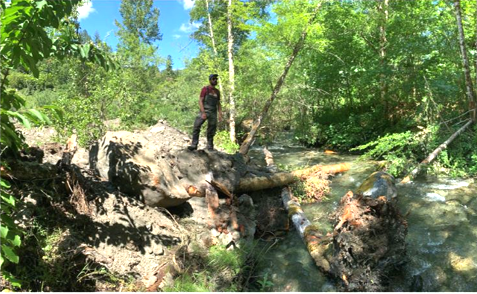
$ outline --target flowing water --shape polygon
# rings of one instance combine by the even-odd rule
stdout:
[[[407,185],[398,185],[398,206],[403,214],[409,213],[406,218],[408,222],[407,249],[407,263],[403,270],[402,279],[391,281],[391,291],[477,291],[477,183],[473,180],[456,180],[445,178],[428,179],[424,178]],[[268,250],[259,266],[258,273],[262,291],[293,291],[297,292],[314,291],[336,291],[334,284],[326,279],[324,275],[319,272],[297,232],[292,228],[285,238],[279,240]],[[356,156],[335,154],[328,155],[315,149],[309,149],[298,146],[272,147],[268,149],[273,153],[275,164],[297,168],[308,165],[346,162],[350,164],[350,170],[332,178],[331,193],[324,202],[301,206],[311,222],[320,226],[324,232],[333,230],[328,218],[329,214],[337,207],[339,199],[349,190],[355,190],[363,180],[376,170],[376,163],[369,161],[359,161]],[[263,155],[260,149],[253,149],[249,152],[253,160],[260,161]],[[410,286],[418,280],[419,286]]]

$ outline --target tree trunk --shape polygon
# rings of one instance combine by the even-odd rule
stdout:
[[[472,120],[468,120],[466,124],[457,131],[443,143],[437,148],[425,159],[413,170],[399,183],[404,184],[409,182],[414,178],[415,178],[422,169],[422,167],[427,165],[431,163],[437,156],[440,152],[446,148],[457,136],[465,130],[468,126],[472,124]]]
[[[320,270],[326,273],[330,271],[330,265],[328,261],[325,257],[325,252],[331,243],[323,240],[329,239],[331,242],[331,238],[323,236],[319,231],[318,228],[312,225],[305,215],[299,203],[293,197],[289,188],[285,187],[282,191],[281,195],[283,203],[288,212],[289,217],[305,243],[310,254],[314,260],[316,265],[320,268]]]
[[[232,31],[232,0],[228,0],[227,15],[228,39],[228,49],[229,71],[229,81],[230,85],[229,94],[229,116],[230,114],[229,120],[230,138],[232,142],[236,142],[235,126],[236,112],[234,95],[235,85],[235,75],[233,57],[233,49],[234,39]]]
[[[476,57],[474,62],[475,70],[475,80],[474,80],[476,87],[477,85],[477,59]],[[477,33],[477,0],[476,2],[475,16],[475,29]],[[477,34],[476,37],[475,42],[474,48],[475,46],[474,50],[477,50]]]
[[[476,119],[475,106],[475,99],[472,81],[471,76],[469,63],[465,45],[465,38],[462,23],[460,0],[455,0],[454,3],[456,20],[459,36],[459,42],[462,59],[464,75],[465,76],[466,92],[467,94],[470,113],[470,118],[474,123]]]
[[[349,165],[345,163],[340,164],[326,165],[316,165],[312,167],[306,169],[289,172],[280,172],[272,174],[269,176],[264,176],[244,178],[241,179],[236,190],[239,192],[249,192],[285,186],[295,182],[302,177],[309,175],[319,170],[329,174],[333,174],[343,172],[349,170]]]
[[[272,172],[276,172],[278,171],[278,167],[276,166],[274,162],[273,155],[267,148],[268,147],[264,147],[263,150],[265,157],[265,161],[267,165],[268,170]]]
[[[255,135],[262,122],[266,116],[271,105],[273,101],[276,97],[280,89],[284,82],[289,70],[295,59],[298,54],[302,48],[304,44],[307,34],[308,27],[312,25],[321,6],[322,2],[320,1],[315,8],[310,19],[307,24],[294,48],[292,53],[289,58],[286,64],[283,72],[279,78],[275,86],[269,99],[266,103],[261,113],[255,121],[253,122],[251,130],[242,144],[239,151],[243,155],[247,154],[250,147],[253,141]]]
[[[381,71],[386,70],[387,66],[386,58],[387,54],[386,48],[388,44],[386,34],[386,27],[388,20],[388,9],[389,5],[388,0],[380,0],[378,5],[378,9],[381,13],[380,30],[380,42],[379,49],[380,63]],[[389,108],[387,96],[387,91],[386,74],[383,72],[381,72],[380,77],[380,96],[381,102],[384,106],[384,113],[386,118],[388,118]]]
[[[216,47],[214,35],[213,30],[212,21],[209,9],[209,4],[208,0],[205,0],[206,7],[208,20],[209,28],[209,33],[211,40],[212,44],[212,48],[214,52],[215,58],[216,59],[218,55],[218,53]],[[222,84],[219,79],[218,81],[220,94],[223,95],[223,89]]]

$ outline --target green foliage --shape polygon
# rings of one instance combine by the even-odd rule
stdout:
[[[388,162],[387,167],[387,171],[394,176],[400,176],[418,163],[419,155],[423,154],[424,135],[429,131],[425,130],[423,132],[417,133],[413,133],[409,131],[402,133],[396,133],[385,135],[377,140],[351,149],[351,151],[360,151],[367,150],[362,157],[365,158],[371,158],[377,160],[384,160]]]
[[[443,173],[453,177],[475,177],[477,174],[477,151],[475,147],[477,143],[477,136],[474,135],[477,133],[477,126],[474,125],[472,129],[461,134],[449,145],[447,149],[442,151],[438,156],[433,165],[433,169],[431,172]],[[436,138],[436,141],[441,142],[445,140],[450,136],[450,132],[445,132]]]
[[[236,274],[239,272],[243,262],[243,258],[238,250],[228,250],[223,246],[214,246],[209,249],[209,253],[207,257],[208,259],[208,264],[214,269],[220,272],[225,269],[229,270]]]
[[[81,97],[67,99],[64,97],[60,97],[56,103],[64,110],[64,118],[55,122],[55,127],[59,134],[64,137],[68,137],[70,134],[75,133],[78,135],[78,143],[82,146],[88,146],[92,143],[100,138],[104,133],[104,127],[100,116],[98,116],[98,105],[94,99]],[[77,116],[80,112],[81,116]]]
[[[214,142],[219,146],[224,149],[226,153],[233,154],[234,154],[238,151],[240,146],[236,143],[231,141],[230,139],[230,135],[228,131],[218,131],[214,139]]]
[[[238,285],[234,284],[233,281],[243,268],[245,259],[245,252],[239,249],[233,250],[228,250],[223,246],[211,246],[205,260],[206,268],[200,269],[195,269],[192,273],[188,272],[182,274],[174,280],[174,285],[171,287],[166,287],[163,291],[170,292],[214,292],[218,291],[233,292],[238,291]]]
[[[0,204],[2,208],[0,215],[1,222],[0,225],[0,242],[1,246],[0,263],[0,268],[2,271],[3,278],[11,283],[13,287],[21,287],[21,283],[9,272],[5,270],[5,266],[11,262],[17,264],[19,263],[19,257],[15,249],[21,246],[21,239],[22,231],[18,228],[14,222],[13,215],[16,210],[16,199],[8,190],[10,189],[10,185],[5,179],[0,179],[1,189],[1,200]],[[5,167],[2,163],[2,171]]]
[[[389,134],[369,143],[351,149],[351,151],[362,151],[367,150],[362,157],[368,159],[385,160],[388,172],[395,176],[403,176],[407,173],[426,157],[452,134],[453,131],[446,128],[432,126],[426,129],[422,128],[419,132],[408,132]],[[467,177],[476,175],[476,166],[477,152],[474,147],[477,143],[477,139],[475,129],[462,134],[452,142],[450,146],[441,152],[433,163],[430,172],[440,172],[453,177]]]
[[[212,292],[211,286],[214,286],[210,284],[209,277],[204,273],[194,273],[191,275],[182,275],[178,278],[174,280],[174,287],[165,287],[164,291],[167,292]]]
[[[274,285],[274,284],[268,277],[268,273],[266,273],[261,279],[257,280],[257,282],[259,285],[260,286],[259,291],[262,292],[266,292],[270,290]]]
[[[35,77],[39,76],[38,62],[53,55],[60,57],[73,55],[85,60],[95,61],[107,68],[115,65],[109,59],[104,57],[101,51],[91,44],[77,44],[72,40],[71,30],[67,23],[62,23],[68,15],[72,13],[74,7],[80,0],[64,1],[11,1],[8,6],[1,2],[0,60],[2,64],[1,89],[1,110],[0,114],[2,135],[0,141],[0,147],[2,151],[6,148],[13,153],[24,146],[23,138],[12,123],[16,120],[29,129],[32,123],[50,123],[50,119],[44,114],[49,111],[59,116],[62,112],[55,106],[45,106],[41,109],[22,109],[26,101],[14,90],[8,89],[8,75],[10,71],[20,67],[32,73]],[[21,243],[20,236],[22,232],[15,227],[12,217],[12,213],[15,208],[15,202],[13,196],[4,191],[10,186],[2,178],[2,209],[1,218],[2,256],[0,261],[4,277],[12,283],[17,283],[3,267],[6,259],[15,263],[19,263],[19,256],[14,252],[14,247],[20,247]],[[30,78],[27,85],[32,84]],[[56,30],[64,28],[62,32]]]

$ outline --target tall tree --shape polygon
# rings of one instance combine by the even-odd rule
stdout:
[[[173,66],[172,56],[170,55],[168,55],[166,59],[166,65],[165,72],[167,77],[172,77],[174,75]]]
[[[236,111],[234,94],[235,90],[235,73],[233,48],[234,44],[234,38],[232,28],[232,0],[228,0],[227,11],[227,18],[228,38],[227,42],[228,46],[229,78],[229,120],[230,140],[234,143],[236,140],[235,127]]]
[[[475,95],[472,81],[471,76],[468,55],[467,57],[467,52],[465,42],[465,37],[462,22],[462,13],[460,0],[454,0],[455,15],[457,24],[458,31],[459,43],[461,53],[462,61],[463,68],[462,69],[464,73],[466,89],[471,120],[475,122],[476,118],[475,103]]]
[[[298,54],[303,47],[307,36],[309,27],[313,24],[316,18],[318,12],[323,2],[318,1],[308,21],[306,26],[302,32],[298,40],[295,44],[293,50],[286,63],[283,71],[275,85],[273,89],[272,93],[270,97],[266,102],[258,118],[253,121],[252,127],[246,138],[240,147],[239,153],[243,154],[247,154],[250,147],[253,142],[255,135],[263,120],[268,113],[270,107],[273,102],[277,96],[285,80],[289,70]]]
[[[211,43],[214,54],[214,65],[215,69],[219,72],[219,66],[220,66],[217,61],[218,57],[218,54],[215,40],[213,27],[211,14],[209,6],[209,1],[205,0],[205,2],[207,14],[208,25]],[[223,96],[223,89],[222,82],[219,78],[218,85],[219,83],[219,89]]]
[[[124,62],[128,62],[127,66],[137,66],[139,65],[144,67],[152,63],[158,64],[159,62],[155,54],[157,48],[153,42],[162,40],[162,35],[159,28],[158,21],[160,14],[159,8],[153,7],[153,0],[138,0],[132,1],[122,0],[120,7],[120,13],[122,17],[122,23],[115,19],[115,23],[118,28],[117,36],[118,34],[120,41],[118,45],[118,50]]]
[[[388,13],[389,5],[389,0],[378,0],[378,10],[380,14],[380,21],[379,28],[380,34],[379,41],[379,56],[381,69],[380,78],[380,94],[381,102],[384,106],[384,111],[385,117],[388,117],[388,113],[389,109],[387,95],[387,78],[385,73],[387,66],[387,61],[386,63],[387,55],[387,50],[388,42],[386,34],[386,29],[389,17],[389,11]]]
[[[267,15],[265,8],[270,1],[238,1],[198,0],[191,11],[191,21],[197,21],[203,23],[192,36],[202,45],[200,57],[204,62],[204,68],[209,71],[217,71],[222,76],[219,85],[223,97],[229,97],[224,106],[228,111],[230,133],[232,141],[235,141],[235,122],[237,114],[235,94],[237,90],[236,79],[236,62],[240,60],[240,49],[247,41],[252,29],[250,23]],[[227,86],[222,88],[222,83]]]
[[[159,30],[158,21],[160,14],[159,8],[152,8],[153,0],[137,0],[133,1],[122,1],[120,8],[120,13],[123,19],[123,23],[115,22],[119,29],[118,35],[127,43],[129,35],[133,35],[136,40],[148,44],[152,44],[153,42],[162,40],[162,35]]]

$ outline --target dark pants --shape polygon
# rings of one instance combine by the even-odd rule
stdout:
[[[216,133],[217,125],[217,112],[215,111],[206,111],[207,118],[205,120],[201,118],[201,113],[199,113],[195,120],[193,128],[192,140],[192,144],[190,145],[197,147],[199,140],[200,131],[203,124],[206,120],[208,121],[207,134],[207,147],[209,147],[214,148],[213,139]]]

